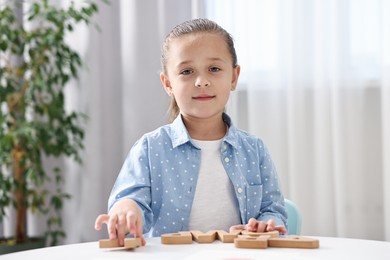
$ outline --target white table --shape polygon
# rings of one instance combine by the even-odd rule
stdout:
[[[147,239],[147,246],[129,250],[118,249],[116,250],[102,249],[98,248],[98,242],[94,242],[66,245],[32,250],[9,254],[0,256],[0,260],[27,260],[31,259],[42,260],[90,260],[149,259],[183,259],[188,260],[195,259],[199,260],[218,259],[232,260],[267,259],[267,260],[278,259],[286,260],[291,259],[344,259],[356,260],[361,259],[390,260],[390,243],[380,241],[353,239],[322,237],[312,237],[320,240],[320,249],[296,249],[278,248],[256,249],[245,249],[235,248],[234,244],[215,241],[210,244],[199,244],[195,242],[189,245],[164,245],[160,243],[160,238],[153,238]]]

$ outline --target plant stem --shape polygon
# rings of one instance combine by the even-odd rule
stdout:
[[[19,147],[15,147],[12,154],[13,156],[13,171],[15,179],[17,183],[17,188],[14,193],[17,212],[16,227],[15,234],[17,243],[23,243],[26,239],[26,207],[24,197],[25,199],[24,182],[24,178],[23,176],[25,169],[23,161],[24,153]]]

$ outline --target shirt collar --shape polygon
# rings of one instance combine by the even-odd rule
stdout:
[[[237,139],[238,134],[237,133],[237,129],[233,124],[231,118],[225,113],[223,113],[222,116],[223,120],[228,126],[228,132],[226,136],[225,134],[224,141],[226,142],[233,146],[235,148],[237,148],[238,144],[237,145],[238,137]]]
[[[171,127],[171,132],[172,144],[173,148],[174,148],[188,142],[191,142],[191,139],[185,126],[180,113],[179,114],[176,119],[172,122]],[[228,143],[234,147],[237,148],[237,129],[233,124],[231,118],[225,113],[223,113],[222,116],[223,121],[227,124],[228,128],[228,133],[224,136],[224,141]]]
[[[190,137],[182,119],[182,117],[180,113],[179,114],[176,119],[175,119],[171,125],[171,132],[172,144],[173,148],[174,148],[183,144],[189,141],[190,141]]]

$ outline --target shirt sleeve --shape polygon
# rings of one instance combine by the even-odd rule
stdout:
[[[260,221],[267,221],[272,218],[276,221],[276,225],[283,225],[287,228],[287,213],[284,201],[284,197],[281,191],[280,184],[277,173],[276,169],[267,148],[264,143],[260,140],[259,144],[261,157],[260,158],[260,169],[263,187],[263,192],[260,213],[257,219]]]
[[[148,155],[148,144],[147,140],[144,136],[133,145],[121,169],[111,192],[108,202],[108,210],[110,210],[117,201],[127,198],[133,199],[138,205],[143,213],[143,222],[144,228],[143,233],[147,233],[151,228],[153,217],[152,211],[150,206],[151,200],[151,194],[150,171]]]

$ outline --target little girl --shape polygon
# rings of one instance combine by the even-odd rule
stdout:
[[[276,171],[266,147],[260,139],[234,126],[230,118],[224,111],[231,91],[235,90],[240,72],[232,36],[215,23],[206,19],[195,19],[176,26],[166,38],[162,48],[162,71],[160,76],[163,87],[171,99],[170,112],[172,123],[161,127],[145,135],[135,143],[126,159],[112,190],[108,204],[108,214],[102,214],[96,219],[95,228],[99,231],[103,223],[107,224],[110,239],[118,238],[121,246],[127,233],[137,237],[141,237],[144,245],[143,233],[152,236],[189,230],[199,230],[204,232],[217,229],[227,230],[244,229],[250,231],[261,232],[277,230],[282,233],[287,233],[286,226],[287,215]]]

